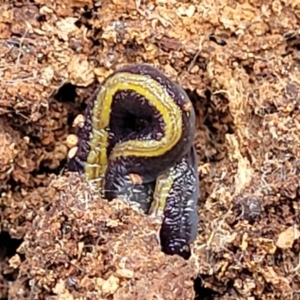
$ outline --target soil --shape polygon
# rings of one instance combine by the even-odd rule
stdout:
[[[300,299],[300,203],[299,173],[300,169],[300,62],[299,1],[214,0],[105,0],[5,1],[1,3],[0,26],[0,193],[0,299],[150,299],[247,300]],[[163,254],[157,244],[158,222],[120,201],[108,202],[100,197],[86,180],[78,175],[65,172],[70,136],[77,133],[73,123],[76,117],[84,112],[89,96],[106,76],[122,66],[142,62],[152,64],[182,86],[189,94],[197,113],[197,137],[195,141],[200,160],[199,171],[201,195],[199,201],[199,233],[189,260]]]

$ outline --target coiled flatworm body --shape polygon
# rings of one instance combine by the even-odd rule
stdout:
[[[76,156],[69,161],[68,168],[72,171],[79,171],[85,173],[88,179],[96,181],[107,199],[122,198],[138,203],[146,213],[163,216],[163,221],[160,233],[161,245],[164,252],[170,254],[178,254],[185,258],[189,257],[189,245],[196,239],[198,220],[196,206],[199,193],[199,183],[197,169],[197,155],[193,145],[195,133],[195,113],[191,102],[184,90],[151,65],[139,64],[119,69],[106,78],[100,87],[93,95],[86,111],[84,127],[78,133],[80,142]]]

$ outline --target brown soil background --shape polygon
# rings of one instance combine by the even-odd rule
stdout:
[[[214,300],[241,299],[300,299],[299,181],[300,159],[299,129],[300,47],[299,28],[300,4],[298,0],[263,0],[234,1],[228,0],[135,0],[105,0],[97,2],[89,0],[34,1],[2,1],[0,19],[0,80],[1,86],[0,109],[0,232],[0,299],[210,299]],[[63,172],[68,151],[67,136],[77,131],[72,125],[76,116],[83,112],[90,94],[103,78],[122,65],[145,62],[157,67],[188,91],[198,115],[197,147],[201,162],[199,168],[201,196],[199,203],[199,234],[190,260],[167,256],[160,252],[156,239],[159,224],[119,201],[108,203],[99,196],[83,178]]]

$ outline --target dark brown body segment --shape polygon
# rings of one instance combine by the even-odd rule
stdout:
[[[187,95],[183,89],[152,66],[142,64],[125,67],[116,71],[106,78],[102,85],[103,87],[108,79],[119,73],[125,73],[143,75],[147,85],[147,78],[151,78],[167,91],[173,102],[180,108],[182,121],[181,136],[179,142],[161,156],[149,155],[147,157],[122,155],[114,159],[110,159],[114,152],[115,146],[125,142],[133,140],[152,141],[161,139],[164,133],[165,127],[171,124],[164,124],[161,113],[157,111],[150,101],[132,89],[124,90],[119,90],[114,94],[109,116],[109,125],[108,146],[106,150],[108,165],[104,177],[104,194],[107,199],[121,198],[138,203],[144,212],[148,212],[157,177],[171,167],[174,167],[176,175],[166,203],[160,236],[162,249],[166,254],[177,254],[185,258],[190,257],[190,244],[195,240],[197,233],[198,217],[196,207],[199,194],[199,183],[197,169],[197,156],[193,145],[195,133],[195,114],[193,108],[187,109],[187,105],[191,104]],[[90,151],[90,141],[93,124],[92,120],[93,108],[101,87],[92,95],[85,113],[85,125],[78,131],[79,140],[78,151],[75,157],[68,162],[68,170],[85,173],[85,164]],[[135,186],[130,180],[129,174],[137,174],[142,178],[143,184]],[[137,124],[140,119],[146,121],[146,125],[140,128]]]
[[[195,114],[193,109],[187,113],[184,109],[186,104],[191,103],[185,91],[159,71],[148,65],[136,65],[123,68],[112,74],[111,76],[119,72],[125,72],[147,76],[153,79],[164,87],[173,100],[182,112],[182,120],[183,125],[181,138],[178,144],[162,156],[156,156],[144,158],[132,156],[123,156],[114,161],[111,160],[105,178],[106,183],[105,187],[106,193],[106,198],[111,199],[119,196],[117,183],[122,181],[122,177],[126,177],[130,173],[139,174],[142,178],[144,183],[152,182],[168,168],[181,159],[182,155],[186,155],[193,143],[195,134]],[[156,111],[149,101],[134,91],[128,90],[115,93],[112,109],[110,125],[111,134],[110,141],[110,145],[108,148],[108,155],[110,155],[116,143],[121,143],[130,140],[159,140],[163,134],[165,125],[162,120],[160,113]],[[140,131],[135,130],[129,131],[129,127],[124,120],[127,115],[133,118],[139,118],[146,119],[149,123],[147,127]]]
[[[84,173],[84,167],[90,150],[90,146],[89,142],[90,138],[90,134],[92,131],[92,115],[94,104],[94,102],[100,89],[101,88],[97,88],[90,97],[85,112],[84,116],[85,120],[84,124],[82,128],[79,128],[77,135],[79,140],[78,146],[78,150],[75,157],[71,158],[67,163],[67,169],[72,172],[75,172]]]
[[[172,187],[168,195],[164,211],[163,223],[160,232],[161,247],[164,252],[171,255],[177,254],[187,259],[191,256],[190,245],[196,239],[198,227],[198,219],[197,206],[199,194],[198,162],[196,151],[194,147],[192,147],[189,153],[182,158],[180,162],[175,165],[175,176]]]

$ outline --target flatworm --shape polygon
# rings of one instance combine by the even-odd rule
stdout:
[[[198,220],[196,207],[199,191],[199,183],[197,169],[197,155],[193,145],[195,134],[195,113],[189,98],[183,89],[152,66],[144,64],[139,64],[119,69],[108,76],[92,96],[85,113],[85,124],[78,134],[79,138],[78,153],[69,161],[68,170],[85,173],[88,179],[98,182],[98,186],[103,189],[105,197],[109,200],[116,198],[125,198],[138,203],[145,212],[156,215],[163,214],[163,221],[160,236],[163,251],[169,254],[178,254],[186,258],[190,244],[196,239]],[[131,181],[132,176],[140,179],[140,184]]]

